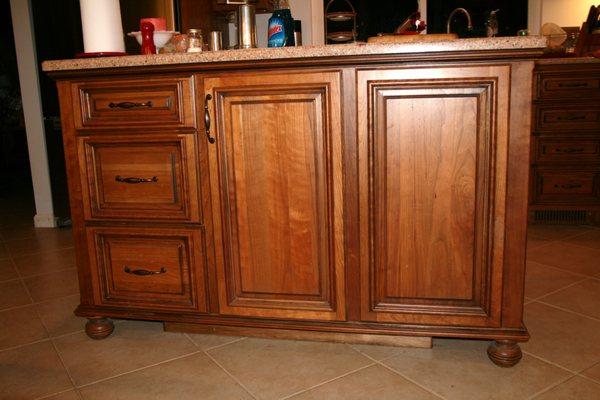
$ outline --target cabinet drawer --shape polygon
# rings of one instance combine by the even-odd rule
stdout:
[[[572,73],[561,73],[557,74],[547,73],[542,73],[537,75],[537,98],[541,99],[560,98],[571,98],[576,99],[583,98],[600,97],[600,72],[576,72]]]
[[[545,170],[539,169],[535,169],[534,174],[533,202],[536,204],[552,204],[559,203],[580,204],[584,203],[586,204],[596,203],[600,202],[599,187],[600,172],[596,171]]]
[[[536,131],[541,132],[550,132],[555,131],[559,132],[566,131],[574,131],[578,132],[587,131],[597,131],[600,127],[600,107],[596,107],[585,104],[582,104],[569,107],[559,105],[545,106],[536,106]]]
[[[560,163],[575,163],[582,162],[595,163],[600,162],[600,139],[576,138],[557,138],[537,137],[534,144],[535,148],[535,157],[534,162],[545,163],[545,162]]]
[[[75,108],[75,125],[77,129],[93,128],[93,129],[118,127],[122,128],[135,127],[157,128],[172,127],[195,127],[195,122],[193,108],[193,86],[191,77],[176,77],[172,78],[155,78],[140,80],[117,80],[79,83],[72,86]]]
[[[205,275],[203,248],[203,235],[199,229],[97,228],[88,228],[88,239],[96,283],[97,295],[101,304],[141,308],[166,308],[175,309],[206,310]]]
[[[79,139],[79,149],[83,187],[88,189],[84,191],[85,219],[114,218],[155,220],[160,219],[199,221],[198,190],[195,155],[195,135],[179,135],[143,138],[94,136]]]

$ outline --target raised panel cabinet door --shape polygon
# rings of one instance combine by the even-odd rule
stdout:
[[[219,313],[229,315],[322,320],[339,320],[345,318],[344,291],[344,259],[340,82],[340,72],[248,73],[235,75],[204,77],[204,93],[213,97],[207,102],[209,118],[213,118],[215,143],[209,145],[213,218],[217,266]]]
[[[357,72],[357,85],[359,150],[359,193],[361,276],[361,314],[363,320],[396,323],[472,326],[500,326],[504,230],[510,66],[462,66],[438,68],[362,70]]]

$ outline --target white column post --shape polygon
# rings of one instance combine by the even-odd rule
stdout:
[[[54,214],[44,127],[43,115],[39,84],[33,20],[30,0],[10,0],[14,36],[18,67],[19,80],[24,114],[31,171],[36,210],[33,223],[37,227],[56,227],[56,219]]]

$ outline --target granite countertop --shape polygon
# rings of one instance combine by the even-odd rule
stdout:
[[[160,65],[191,64],[224,62],[316,58],[343,56],[410,54],[420,53],[513,50],[537,49],[546,48],[546,38],[538,36],[508,37],[447,40],[423,43],[379,44],[356,43],[350,44],[272,48],[262,48],[237,50],[209,51],[198,53],[179,53],[97,58],[45,61],[41,64],[43,71],[61,71]]]

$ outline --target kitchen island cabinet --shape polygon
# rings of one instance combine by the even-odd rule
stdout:
[[[522,356],[517,343],[529,339],[522,320],[527,210],[527,179],[533,59],[544,44],[539,38],[446,41],[428,46],[385,45],[256,50],[173,57],[172,64],[162,55],[118,60],[50,61],[43,66],[58,80],[81,292],[76,314],[90,319],[86,330],[93,339],[107,337],[113,330],[109,317],[165,321],[165,329],[388,344],[401,337],[446,337],[492,339],[488,356],[499,366],[513,366]]]

